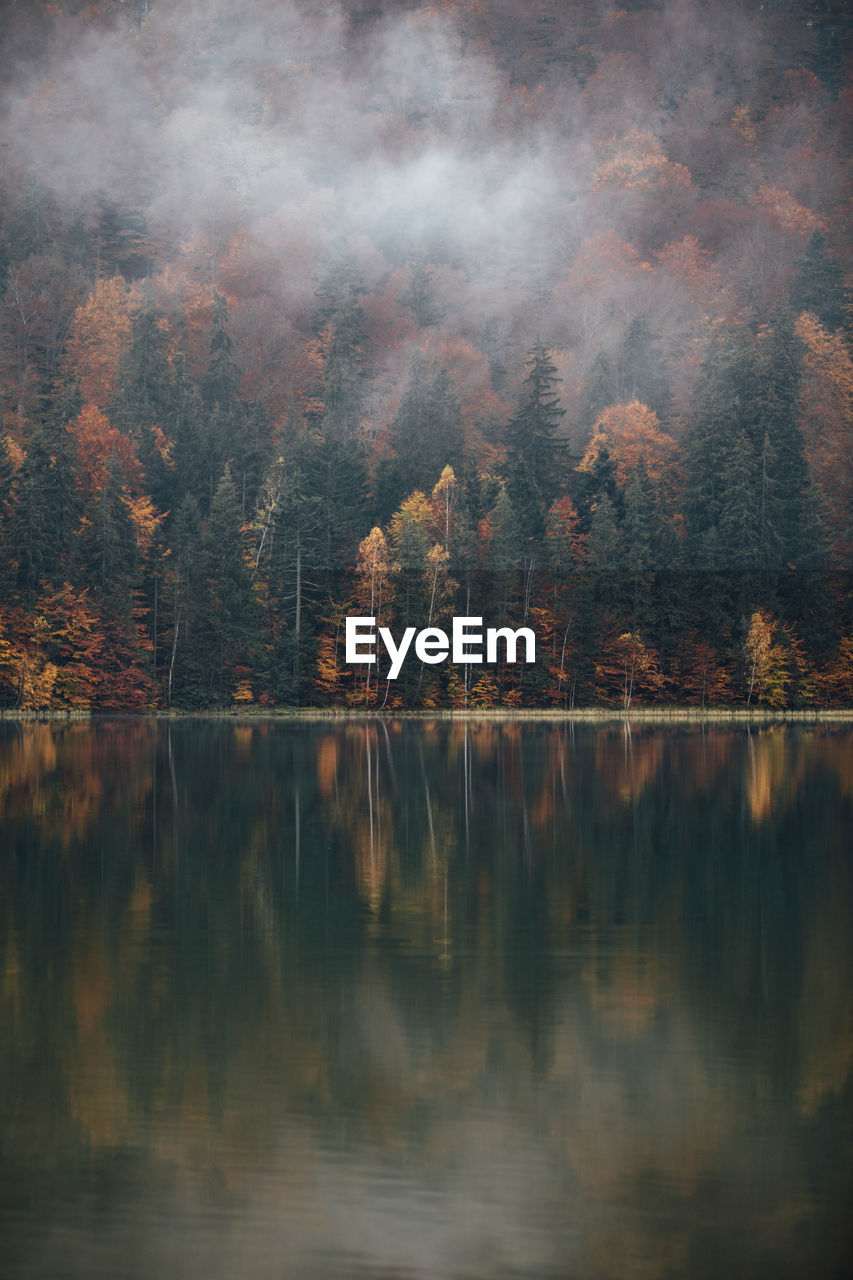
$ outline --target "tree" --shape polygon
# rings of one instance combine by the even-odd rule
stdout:
[[[236,685],[253,666],[257,636],[254,602],[244,548],[239,495],[227,464],[212,500],[203,546],[206,576],[207,619],[213,643],[209,655],[211,689],[220,699],[227,696],[232,699]]]
[[[171,612],[171,637],[165,669],[165,691],[166,705],[203,706],[206,696],[205,661],[204,649],[207,631],[206,606],[204,590],[203,531],[198,502],[193,494],[187,493],[177,511],[174,523],[171,561],[164,595]],[[168,638],[168,623],[165,632]]]
[[[355,577],[354,604],[361,616],[370,616],[376,618],[376,628],[388,624],[396,590],[395,580],[400,568],[393,559],[384,533],[378,526],[374,526],[370,533],[359,545]],[[365,664],[363,676],[358,678],[356,700],[375,698],[379,683],[378,658],[376,666]]]
[[[798,318],[796,330],[804,349],[800,420],[809,467],[819,487],[821,503],[826,503],[829,532],[835,556],[850,562],[853,558],[853,359],[847,345],[838,333],[829,333],[812,313],[804,313]],[[806,514],[815,507],[815,499],[807,498]]]
[[[396,563],[399,567],[398,605],[401,624],[406,627],[413,621],[422,625],[427,612],[428,561],[431,545],[432,510],[424,493],[418,489],[405,500],[394,514],[389,525],[390,542]]]
[[[743,647],[744,682],[747,690],[747,707],[751,704],[753,697],[772,706],[785,706],[789,678],[784,659],[784,651],[781,646],[773,642],[777,623],[765,609],[758,609],[751,616]]]
[[[302,688],[302,672],[306,638],[309,628],[309,604],[318,599],[322,542],[322,513],[319,499],[311,493],[303,463],[305,437],[299,437],[293,443],[286,462],[281,456],[269,470],[262,485],[253,526],[255,541],[254,570],[264,584],[273,643],[271,657],[271,690],[276,701],[299,702]]]
[[[559,380],[556,368],[544,343],[537,341],[529,352],[523,393],[516,414],[506,428],[509,485],[526,536],[540,538],[544,532],[544,513],[558,495],[565,479],[565,443],[556,436],[565,411],[561,406],[556,388]]]
[[[611,405],[601,413],[594,424],[593,433],[578,467],[579,472],[591,472],[597,465],[601,468],[604,449],[614,461],[618,484],[624,487],[630,474],[643,457],[648,473],[653,480],[667,479],[672,483],[677,476],[681,450],[673,437],[661,430],[657,414],[645,404],[635,400],[629,403]]]
[[[434,528],[444,550],[448,552],[460,498],[459,488],[453,469],[450,465],[446,465],[432,491],[430,501],[433,512]]]
[[[83,517],[82,554],[88,580],[95,586],[110,614],[129,617],[133,608],[136,583],[136,538],[127,503],[128,496],[121,467],[116,455],[111,455],[106,464],[106,482],[88,504]]]
[[[121,276],[98,280],[85,302],[78,306],[74,314],[70,336],[66,346],[64,365],[70,375],[78,380],[82,400],[105,411],[115,396],[122,353],[130,342],[132,330],[131,312],[133,298]]]
[[[16,532],[13,526],[15,503],[13,488],[15,470],[12,460],[9,438],[0,432],[0,597],[10,588],[16,557]]]
[[[432,327],[440,323],[444,314],[435,299],[432,279],[433,269],[427,261],[423,253],[418,253],[411,258],[408,265],[409,277],[406,288],[399,298],[400,303],[408,307],[416,324],[420,328]]]
[[[164,315],[147,300],[133,318],[130,344],[122,356],[119,367],[117,392],[110,407],[110,417],[119,430],[134,440],[139,459],[143,466],[152,497],[160,506],[167,506],[171,488],[166,457],[171,421],[174,409],[174,386],[169,354],[169,338]]]
[[[426,361],[417,351],[410,362],[407,385],[398,410],[389,426],[388,436],[393,455],[380,470],[375,490],[380,507],[391,511],[404,496],[416,489],[426,490],[444,467],[459,468],[463,462],[464,439],[458,399],[446,370],[438,363]]]
[[[757,571],[766,560],[763,537],[767,524],[762,506],[762,495],[766,495],[767,485],[766,461],[769,442],[765,440],[763,455],[765,476],[763,486],[760,482],[760,462],[745,430],[741,430],[730,450],[722,472],[720,514],[716,529],[714,557],[710,567]]]
[[[358,282],[354,266],[345,256],[340,256],[329,264],[325,278],[318,291],[319,306],[314,316],[312,352],[319,368],[319,378],[309,423],[328,437],[346,438],[358,432],[363,397],[366,339],[364,313],[359,299],[364,290]]]
[[[33,438],[19,472],[14,501],[14,520],[18,566],[18,583],[32,600],[44,581],[57,585],[67,576],[74,535],[78,525],[80,505],[75,478],[74,440],[62,424],[54,422],[41,427]]]
[[[640,692],[653,696],[659,694],[664,684],[657,653],[645,644],[638,632],[626,632],[610,637],[604,645],[601,659],[596,665],[596,676],[600,692],[607,698],[618,697],[625,712],[629,711],[635,695]]]
[[[827,249],[825,238],[819,229],[814,229],[803,256],[797,263],[797,273],[791,290],[790,305],[795,314],[810,312],[824,328],[831,332],[844,328],[846,320],[843,280],[840,264],[833,261]]]

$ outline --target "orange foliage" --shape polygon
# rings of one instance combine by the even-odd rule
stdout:
[[[619,483],[624,486],[642,456],[645,460],[649,475],[654,480],[665,478],[672,481],[677,479],[681,449],[673,438],[661,430],[657,414],[647,406],[636,400],[624,405],[613,405],[604,410],[595,423],[592,436],[577,470],[588,471],[592,469],[602,444],[606,444],[616,464]]]
[[[717,705],[731,700],[731,679],[714,647],[694,633],[690,634],[680,648],[678,660],[680,689],[689,696],[690,703],[703,708],[707,705]]]
[[[120,276],[98,281],[86,301],[75,310],[71,335],[67,344],[65,359],[67,372],[79,381],[81,395],[84,402],[105,410],[114,395],[121,356],[131,337],[132,311],[138,299],[138,288],[129,289]]]
[[[770,185],[762,185],[750,200],[752,204],[768,214],[783,230],[807,236],[821,225],[821,220],[810,210],[799,204],[790,193]]]
[[[79,415],[68,424],[68,429],[76,442],[79,465],[77,484],[79,493],[87,500],[104,488],[107,482],[107,465],[112,455],[117,458],[127,486],[138,493],[142,490],[144,478],[142,468],[136,456],[134,445],[130,438],[117,430],[95,403],[86,403]]]
[[[627,632],[611,637],[604,645],[601,659],[595,666],[597,692],[607,701],[619,700],[624,711],[629,710],[635,695],[642,694],[653,697],[661,692],[664,684],[657,652],[646,645],[638,633]]]
[[[435,361],[447,371],[458,397],[461,417],[465,428],[466,451],[473,455],[482,466],[487,466],[494,457],[495,450],[484,441],[482,433],[505,421],[509,415],[509,407],[493,389],[487,360],[484,354],[467,339],[428,332],[420,344],[420,350],[427,361]]]
[[[622,138],[604,148],[606,158],[598,167],[594,175],[593,189],[611,185],[627,189],[647,188],[688,189],[691,185],[691,173],[684,165],[668,160],[660,143],[650,132],[633,129]]]
[[[68,708],[89,708],[95,704],[99,662],[104,645],[98,614],[90,607],[86,591],[76,591],[67,583],[57,590],[43,593],[30,613],[10,610],[0,615],[0,685],[5,684],[19,709]]]

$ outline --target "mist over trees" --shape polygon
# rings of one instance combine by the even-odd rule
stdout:
[[[853,18],[834,0],[609,5],[579,0],[436,0],[432,3],[182,0],[35,1],[4,6],[0,213],[0,706],[125,708],[330,703],[395,706],[557,705],[667,701],[785,706],[848,704],[853,696],[853,388],[850,245]],[[406,669],[393,684],[343,664],[342,617],[381,597],[379,625],[442,625],[456,612],[537,629],[537,667]]]

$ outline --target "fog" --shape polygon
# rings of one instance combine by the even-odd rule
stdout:
[[[434,5],[201,0],[103,1],[93,6],[11,4],[6,13],[7,74],[2,104],[7,203],[35,176],[69,214],[90,220],[100,198],[141,214],[152,242],[152,273],[185,256],[195,237],[216,260],[241,236],[241,258],[261,265],[264,294],[293,314],[310,305],[331,256],[347,255],[368,290],[378,290],[415,254],[447,271],[436,283],[447,331],[477,341],[488,322],[516,364],[537,332],[558,350],[569,383],[586,373],[597,351],[615,349],[633,315],[648,313],[672,364],[686,327],[745,304],[766,311],[786,285],[811,228],[824,224],[843,182],[843,159],[833,145],[827,88],[812,74],[786,68],[816,60],[817,36],[801,6],[671,1],[632,12],[597,3],[438,0]],[[659,255],[689,235],[722,275],[730,296],[705,297],[696,315],[680,315]],[[594,287],[576,275],[585,247],[600,277]],[[627,244],[637,258],[628,271],[613,271],[614,251]],[[720,198],[740,208],[740,220],[724,222]],[[797,175],[788,172],[794,144],[799,146]],[[212,283],[227,289],[212,261]],[[777,187],[789,198],[780,214]]]

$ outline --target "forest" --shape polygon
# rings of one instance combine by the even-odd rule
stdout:
[[[244,0],[16,0],[0,14],[6,73],[0,100],[0,709],[182,710],[330,706],[394,709],[677,706],[843,707],[853,705],[853,15],[841,0],[400,0]],[[343,661],[348,615],[375,615],[379,627],[447,627],[454,614],[535,630],[537,663],[482,667],[407,663],[400,675]]]

